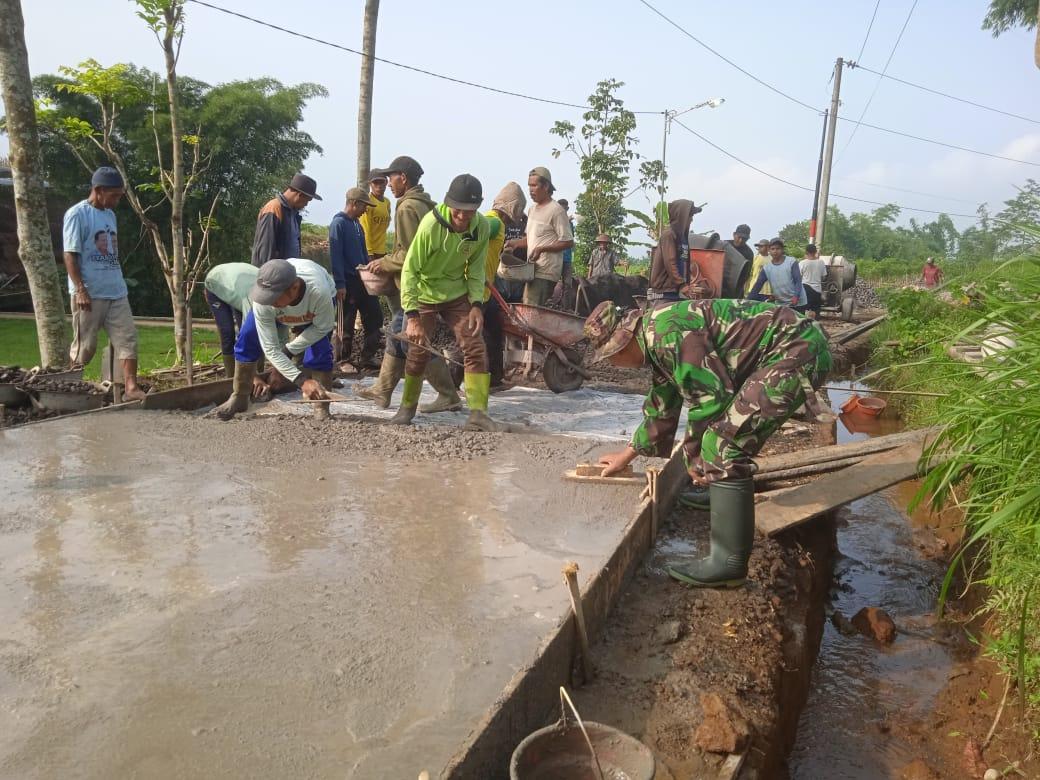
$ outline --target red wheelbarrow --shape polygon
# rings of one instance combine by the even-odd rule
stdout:
[[[568,313],[532,305],[507,303],[496,288],[488,286],[501,308],[504,316],[503,329],[505,338],[504,361],[506,369],[522,367],[524,376],[529,376],[535,369],[540,368],[547,387],[555,393],[577,390],[590,375],[582,366],[582,353],[574,346],[584,338],[584,318]]]

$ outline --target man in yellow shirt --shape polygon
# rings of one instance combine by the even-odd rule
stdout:
[[[771,262],[768,256],[768,240],[763,239],[755,244],[756,252],[752,262],[751,272],[748,278],[745,291],[745,295],[758,278],[760,272],[765,264]],[[763,295],[771,295],[771,289],[767,281],[759,292]]]
[[[389,199],[385,197],[385,193],[388,181],[386,175],[374,170],[370,173],[369,184],[372,204],[359,219],[364,231],[368,256],[370,261],[384,257],[386,253],[386,243],[387,233],[390,222],[390,206]]]

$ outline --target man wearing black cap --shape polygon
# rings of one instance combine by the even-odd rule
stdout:
[[[137,333],[127,295],[127,288],[119,262],[116,218],[113,210],[125,193],[124,181],[116,169],[102,166],[94,172],[88,197],[65,212],[63,231],[64,258],[72,307],[73,339],[70,351],[70,359],[74,368],[89,363],[96,351],[99,330],[105,329],[117,358],[121,361],[125,386],[124,395],[125,400],[140,400],[145,395],[137,383]]]
[[[754,252],[748,244],[750,238],[751,232],[749,225],[740,223],[734,231],[732,240],[725,241],[725,244],[731,246],[739,252],[747,261],[752,262],[754,258]]]
[[[298,257],[302,254],[300,230],[302,219],[301,211],[313,200],[322,200],[317,193],[315,180],[303,174],[295,174],[285,191],[266,203],[258,214],[251,259],[253,265],[260,267],[269,260],[277,258],[284,259]]]
[[[409,249],[402,272],[401,303],[406,315],[405,337],[413,344],[408,351],[401,405],[392,422],[396,424],[410,424],[416,412],[429,351],[416,345],[428,345],[439,317],[451,328],[464,356],[464,385],[470,414],[465,426],[469,430],[497,430],[497,425],[486,415],[490,383],[485,345],[482,339],[485,263],[491,231],[490,221],[478,211],[482,198],[482,184],[470,174],[461,174],[453,180],[443,202],[425,216]]]
[[[232,396],[213,412],[220,419],[227,420],[248,409],[258,360],[263,355],[281,375],[301,389],[304,399],[326,399],[324,388],[330,388],[333,354],[330,337],[335,325],[335,285],[331,276],[318,264],[306,259],[294,258],[290,260],[273,259],[261,266],[249,295],[253,306],[244,319],[235,346],[235,370]],[[279,325],[303,329],[283,347],[278,330]],[[310,379],[292,360],[302,352],[304,368],[310,371]],[[320,405],[316,408],[316,417],[327,417],[327,407]]]
[[[434,208],[435,204],[419,182],[424,172],[420,164],[411,156],[397,156],[388,167],[373,171],[373,175],[384,175],[397,201],[394,219],[394,244],[390,253],[369,263],[367,270],[377,273],[395,274],[398,290],[401,286],[401,274],[409,250],[423,218]],[[387,341],[379,375],[373,386],[357,391],[361,397],[374,400],[380,408],[389,408],[391,395],[404,374],[407,349],[403,342],[391,338]],[[425,413],[460,409],[461,402],[447,367],[442,359],[435,358],[427,364],[426,377],[438,392],[438,398],[421,409]],[[385,296],[392,315],[390,333],[400,335],[404,326],[404,313],[401,306],[400,292]]]

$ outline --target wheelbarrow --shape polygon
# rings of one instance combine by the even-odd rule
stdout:
[[[577,390],[590,375],[581,365],[583,356],[574,346],[583,339],[585,319],[577,315],[532,305],[507,303],[496,288],[487,285],[500,306],[504,315],[503,330],[505,338],[504,359],[506,368],[523,367],[523,376],[529,376],[535,369],[540,368],[547,387],[555,393]]]

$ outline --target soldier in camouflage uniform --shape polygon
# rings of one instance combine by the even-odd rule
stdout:
[[[692,482],[703,487],[724,480],[753,487],[750,479],[756,468],[752,458],[779,427],[802,403],[815,412],[815,390],[823,381],[831,362],[824,333],[812,322],[787,307],[761,302],[722,299],[680,302],[643,313],[636,311],[623,315],[611,301],[600,304],[587,319],[585,332],[595,352],[593,360],[609,359],[614,365],[633,367],[649,363],[653,370],[653,383],[643,407],[644,417],[627,450],[603,456],[604,476],[621,470],[638,455],[669,456],[684,402],[689,408],[682,448]],[[681,576],[681,566],[668,569],[673,576],[695,585],[740,584],[746,574],[746,555],[738,565],[728,567],[720,581],[701,565],[700,577]],[[744,521],[734,545],[749,555],[753,531],[753,519],[749,530]],[[713,552],[717,544],[714,514],[712,528]]]

